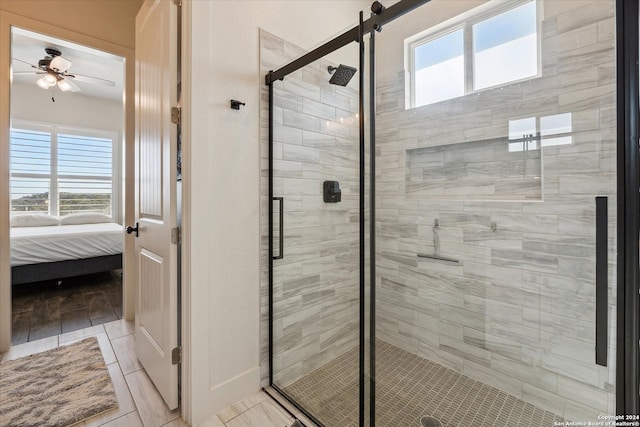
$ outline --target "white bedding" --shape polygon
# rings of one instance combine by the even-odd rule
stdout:
[[[11,227],[11,265],[13,266],[96,257],[106,255],[120,254],[123,250],[123,226],[115,223],[99,223],[91,224],[33,227]]]

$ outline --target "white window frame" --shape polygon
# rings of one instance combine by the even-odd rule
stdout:
[[[510,1],[498,0],[493,0],[470,10],[408,38],[404,41],[405,59],[405,68],[410,77],[406,83],[406,89],[410,96],[406,97],[406,109],[417,108],[433,104],[427,104],[416,106],[415,97],[415,51],[417,47],[455,31],[463,29],[463,39],[465,91],[463,96],[541,77],[541,54],[543,2],[538,0],[514,0]],[[536,5],[537,30],[537,73],[531,76],[480,89],[473,89],[474,70],[473,57],[473,25],[533,1]]]
[[[122,180],[121,141],[119,133],[115,131],[68,126],[13,119],[11,125],[11,132],[20,130],[49,133],[51,141],[50,157],[50,173],[48,177],[50,181],[49,194],[49,214],[58,214],[58,171],[57,160],[58,134],[65,134],[83,137],[103,138],[112,140],[112,172],[111,215],[114,221],[121,223],[122,215]],[[14,173],[10,171],[10,178],[35,178],[31,174],[23,173]],[[11,215],[21,215],[12,211]],[[96,177],[86,177],[92,179]]]

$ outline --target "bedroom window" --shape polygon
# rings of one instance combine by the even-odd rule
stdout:
[[[11,215],[38,212],[59,216],[82,212],[97,212],[117,217],[119,196],[118,185],[119,168],[117,134],[111,132],[71,128],[49,125],[21,123],[11,129],[10,141],[11,149]]]
[[[500,86],[539,75],[539,53],[537,5],[535,0],[514,2],[490,2],[485,6],[474,9],[454,20],[446,22],[406,40],[407,59],[411,77],[410,82],[411,108],[427,105],[461,96],[485,89]]]

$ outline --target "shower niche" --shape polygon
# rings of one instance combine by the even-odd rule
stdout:
[[[516,141],[505,137],[410,149],[406,150],[406,168],[407,172],[406,191],[411,197],[468,200],[542,200],[542,149],[531,147],[536,140],[531,136],[525,136]],[[518,143],[526,149],[512,148]]]

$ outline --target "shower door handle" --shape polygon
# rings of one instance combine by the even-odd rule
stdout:
[[[595,197],[596,207],[596,263],[595,267],[596,273],[595,281],[596,285],[595,324],[596,329],[595,333],[596,343],[595,348],[596,364],[607,367],[608,316],[608,221],[607,206],[608,198],[604,196]]]
[[[278,255],[274,255],[273,258],[275,260],[283,258],[284,236],[284,217],[283,213],[284,197],[273,197],[273,200],[279,202],[279,250]]]

